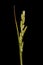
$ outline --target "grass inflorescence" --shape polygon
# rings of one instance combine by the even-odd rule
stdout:
[[[23,38],[25,32],[27,28],[28,27],[24,25],[25,21],[25,11],[26,10],[22,11],[20,24],[20,34],[19,32],[17,23],[15,11],[15,6],[14,8],[14,13],[15,21],[17,32],[18,39],[19,47],[20,60],[20,65],[23,65],[23,63],[22,59],[23,61],[22,57],[23,47],[24,43]]]

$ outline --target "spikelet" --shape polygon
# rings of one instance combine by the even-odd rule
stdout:
[[[23,43],[22,40],[23,42],[23,37],[25,32],[27,28],[27,25],[26,28],[24,24],[25,22],[25,11],[23,11],[21,15],[20,27],[20,32],[19,41],[20,45],[24,45],[23,44]],[[22,47],[23,46],[21,46],[21,47]]]

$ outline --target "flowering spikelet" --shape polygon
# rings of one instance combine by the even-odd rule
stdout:
[[[24,24],[25,22],[25,11],[23,11],[21,15],[20,27],[20,31],[19,42],[22,50],[23,52],[23,37],[25,32],[27,28],[27,25],[26,28]]]

